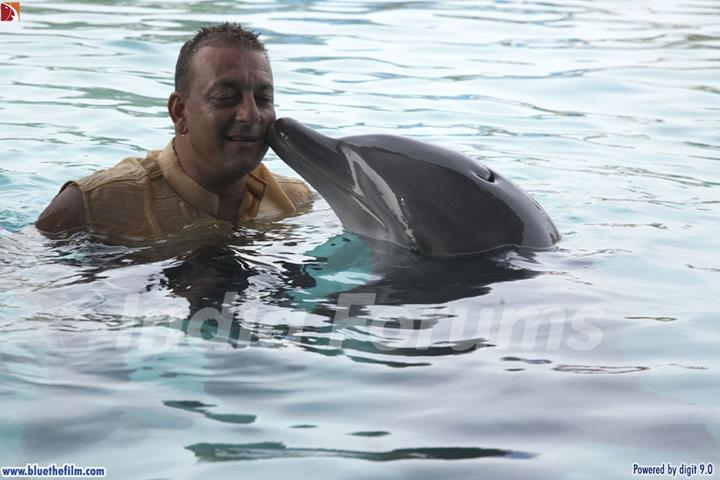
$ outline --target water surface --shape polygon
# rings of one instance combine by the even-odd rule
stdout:
[[[277,478],[309,474],[316,478],[628,478],[635,464],[720,462],[718,294],[717,223],[719,210],[720,6],[711,0],[630,2],[532,1],[305,2],[23,2],[21,23],[0,25],[0,291],[0,465],[64,463],[106,466],[111,478]],[[545,252],[505,251],[470,260],[427,261],[400,252],[375,249],[346,233],[322,198],[310,212],[269,225],[251,225],[229,238],[131,248],[106,245],[82,234],[59,240],[45,239],[31,224],[65,181],[165,145],[173,134],[166,110],[178,47],[202,24],[235,20],[263,33],[273,62],[278,115],[295,117],[332,136],[382,132],[407,135],[474,156],[523,187],[545,207],[564,237],[556,249]],[[265,161],[277,173],[293,174],[272,152]]]

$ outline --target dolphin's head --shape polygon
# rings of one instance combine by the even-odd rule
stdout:
[[[452,255],[476,253],[507,245],[514,245],[545,248],[552,245],[559,236],[547,215],[526,193],[480,163],[456,152],[408,138],[389,135],[364,135],[335,139],[322,135],[292,118],[280,118],[268,130],[268,143],[277,155],[314,187],[330,205],[347,230],[373,239],[388,241],[430,255]]]
[[[374,239],[384,240],[412,248],[413,241],[410,233],[402,220],[402,212],[392,191],[383,191],[385,184],[362,164],[362,159],[357,156],[349,144],[323,135],[292,118],[281,118],[276,121],[268,131],[268,143],[278,156],[314,187],[329,204],[347,230]]]

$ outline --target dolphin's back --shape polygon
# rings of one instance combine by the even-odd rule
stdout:
[[[462,154],[407,138],[384,135],[369,135],[341,139],[354,148],[359,157],[363,158],[376,179],[381,179],[395,195],[408,225],[417,251],[429,255],[452,255],[476,253],[507,245],[527,246],[542,248],[551,246],[557,239],[557,231],[547,215],[533,199],[518,187],[480,163]],[[367,190],[377,186],[362,185]]]

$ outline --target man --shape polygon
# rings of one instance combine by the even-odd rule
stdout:
[[[175,136],[163,151],[150,151],[145,158],[127,158],[112,168],[99,171],[80,180],[67,182],[36,221],[38,230],[51,233],[83,229],[112,239],[147,240],[187,233],[191,230],[227,229],[246,221],[256,219],[273,219],[292,214],[312,200],[312,193],[302,181],[274,175],[260,162],[268,148],[265,139],[267,129],[275,119],[273,78],[266,49],[255,34],[233,24],[226,23],[202,29],[181,48],[175,70],[175,90],[169,97],[168,110],[175,127]]]

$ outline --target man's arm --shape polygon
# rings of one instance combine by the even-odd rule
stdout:
[[[86,224],[84,205],[81,191],[76,185],[70,184],[57,195],[40,215],[35,223],[36,228],[47,233],[56,233],[85,228]]]

